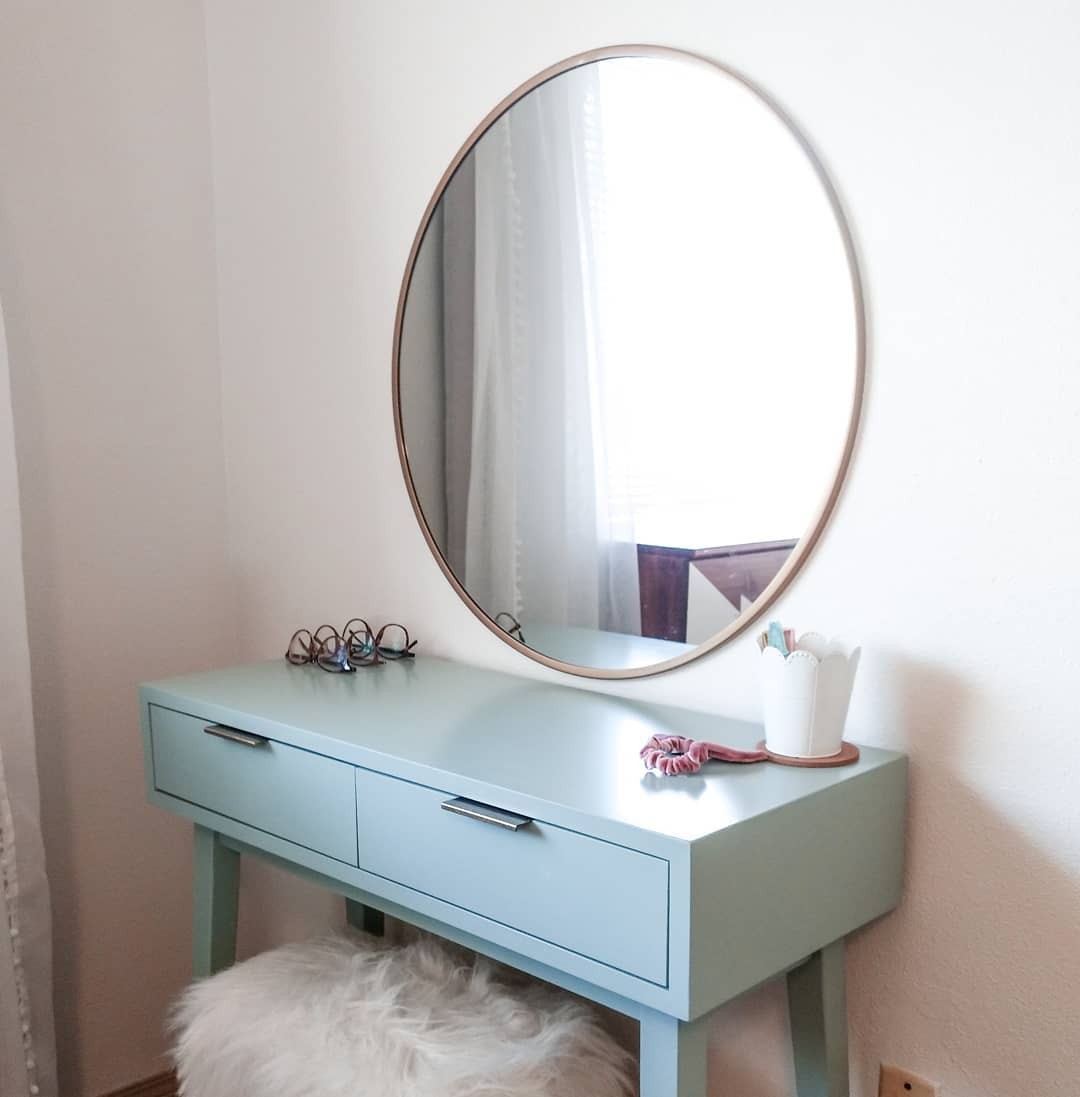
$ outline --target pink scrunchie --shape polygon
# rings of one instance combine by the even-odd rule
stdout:
[[[639,753],[647,769],[654,769],[667,776],[695,773],[710,759],[736,763],[749,763],[767,760],[768,755],[762,750],[748,751],[672,735],[654,735]]]

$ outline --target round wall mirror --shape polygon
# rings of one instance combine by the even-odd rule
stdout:
[[[862,391],[864,351],[862,301],[851,241],[832,188],[806,141],[762,93],[724,67],[676,50],[628,46],[583,54],[543,72],[507,98],[481,123],[449,167],[423,217],[406,269],[394,335],[394,395],[398,444],[409,491],[426,538],[451,583],[479,618],[520,651],[551,666],[591,677],[637,677],[677,666],[737,635],[765,610],[806,557],[828,517],[851,451]]]

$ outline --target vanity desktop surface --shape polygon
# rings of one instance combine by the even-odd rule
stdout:
[[[859,763],[828,769],[799,769],[767,763],[737,764],[710,762],[698,774],[665,778],[645,771],[637,752],[654,733],[675,734],[751,750],[764,735],[759,725],[675,707],[643,703],[580,689],[542,683],[436,658],[421,657],[343,675],[331,674],[312,666],[293,667],[282,660],[177,677],[142,686],[143,701],[212,720],[320,754],[422,784],[439,785],[441,777],[452,776],[457,793],[488,801],[498,791],[500,807],[524,813],[583,817],[592,832],[630,828],[690,843],[802,799],[813,797],[886,767],[905,766],[904,757],[888,751],[862,747]]]

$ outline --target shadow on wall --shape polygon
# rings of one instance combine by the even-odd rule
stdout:
[[[906,890],[899,910],[849,938],[848,1001],[851,1027],[852,1097],[876,1097],[880,1061],[895,1061],[943,1082],[951,1097],[1011,1097],[1031,1090],[1031,1078],[1060,1079],[1060,1089],[1037,1088],[1044,1097],[1071,1097],[1076,1013],[1045,1013],[1042,1003],[1074,1001],[1080,981],[1080,883],[974,786],[972,758],[979,745],[979,708],[987,699],[966,681],[908,657],[880,654],[860,685],[874,693],[876,710],[894,717],[893,735],[879,744],[909,752],[911,763]],[[721,1009],[710,1041],[709,1097],[788,1097],[795,1092],[784,981],[776,981]],[[1039,1048],[1037,1064],[1025,1055],[1027,1048]],[[1047,1048],[1056,1049],[1055,1061],[1047,1063]]]
[[[879,660],[881,711],[897,713],[898,740],[889,744],[911,755],[908,849],[905,893],[900,910],[850,939],[848,992],[853,1042],[853,1097],[876,1095],[879,1061],[894,1061],[942,1081],[952,1097],[1007,1097],[1036,1090],[1048,1097],[1051,1092],[1032,1079],[1060,1079],[1060,1097],[1073,1093],[1076,1014],[1044,1012],[1042,1003],[1075,1001],[1080,978],[1080,884],[973,785],[980,738],[979,710],[988,700],[964,681],[927,664],[895,655]],[[1037,1064],[1025,1055],[1027,1048],[1039,1048]],[[1057,1049],[1058,1062],[1046,1062],[1047,1049]],[[1017,713],[1018,731],[1023,731],[1023,713]]]
[[[881,976],[885,955],[895,964],[897,955],[889,941],[906,918],[916,860],[912,854],[918,841],[916,819],[920,811],[921,759],[934,757],[941,725],[962,726],[966,691],[960,683],[931,669],[880,653],[874,660],[864,660],[857,689],[878,699],[875,711],[896,714],[894,739],[875,744],[911,754],[911,769],[907,867],[904,898],[899,909],[849,939],[848,981],[853,1097],[876,1096],[878,1063],[886,1055],[880,1025],[873,1022],[883,1014],[882,1005],[900,998],[893,986],[883,995]],[[709,1097],[787,1097],[795,1091],[785,980],[776,980],[721,1008],[710,1039]],[[917,707],[932,703],[933,719]],[[909,1062],[913,1069],[924,1064]],[[911,991],[901,992],[906,1000]]]

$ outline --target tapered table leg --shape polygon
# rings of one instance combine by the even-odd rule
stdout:
[[[385,917],[383,912],[353,899],[346,898],[346,919],[349,925],[356,929],[362,930],[377,936],[383,936],[385,931]]]
[[[813,954],[806,963],[790,972],[787,977],[792,1036],[798,1097],[849,1097],[848,1031],[845,978],[844,941],[840,940]]]
[[[229,966],[235,961],[239,873],[239,854],[223,845],[217,832],[195,824],[194,831],[194,891],[193,972],[196,977],[204,977]]]
[[[706,1097],[706,1075],[708,1016],[689,1023],[660,1013],[649,1013],[641,1018],[640,1039],[640,1097]]]

